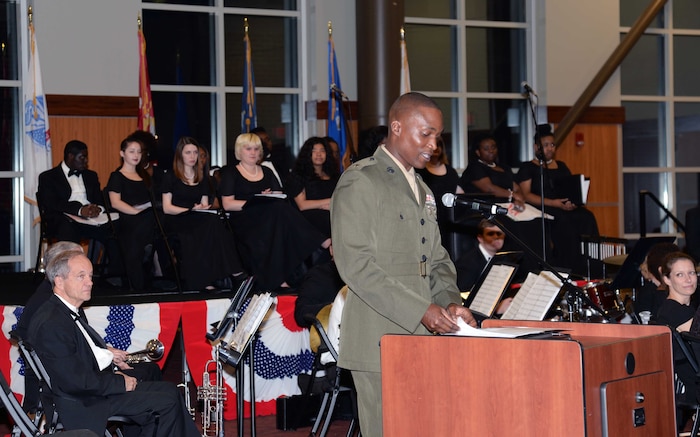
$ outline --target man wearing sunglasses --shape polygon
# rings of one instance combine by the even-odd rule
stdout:
[[[478,231],[477,235],[478,245],[465,253],[455,262],[455,267],[457,271],[457,283],[459,290],[464,291],[471,290],[491,258],[504,247],[505,234],[493,223],[483,218],[478,225]]]

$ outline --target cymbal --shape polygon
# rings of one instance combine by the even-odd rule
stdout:
[[[619,254],[621,255],[616,255],[604,258],[603,261],[606,264],[621,266],[627,258],[628,254]]]

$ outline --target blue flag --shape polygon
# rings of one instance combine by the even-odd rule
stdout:
[[[342,103],[342,95],[335,90],[342,90],[337,64],[333,40],[331,35],[329,35],[328,47],[329,55],[328,71],[329,83],[328,116],[328,136],[335,139],[339,147],[339,152],[341,161],[340,165],[342,170],[342,160],[346,150],[346,141],[345,118],[344,113],[341,107]]]
[[[247,133],[257,126],[256,104],[255,85],[253,67],[251,57],[251,48],[247,25],[246,22],[246,29],[244,39],[244,50],[245,60],[243,82],[242,109],[241,114],[241,133]]]

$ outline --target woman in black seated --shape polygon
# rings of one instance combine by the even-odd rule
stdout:
[[[681,332],[686,332],[700,324],[700,320],[693,321],[697,310],[691,299],[696,290],[697,284],[696,264],[692,257],[682,252],[674,252],[667,255],[662,266],[662,279],[668,288],[668,296],[658,309],[655,319],[656,323],[664,324],[676,329]]]
[[[259,165],[262,154],[262,145],[258,136],[253,134],[240,134],[235,143],[235,156],[240,162],[236,165],[225,166],[221,171],[220,193],[224,210],[231,211],[230,223],[246,257],[246,261],[256,278],[257,285],[264,289],[272,289],[289,286],[295,274],[300,272],[299,268],[310,255],[321,248],[326,249],[330,246],[330,239],[317,230],[284,198],[279,182],[268,168]]]
[[[144,145],[135,137],[130,136],[122,141],[120,147],[120,153],[122,164],[117,170],[111,173],[106,189],[111,207],[120,213],[118,230],[119,242],[122,248],[126,274],[132,288],[140,292],[144,289],[147,275],[143,263],[145,256],[146,246],[153,243],[155,220],[151,204],[151,177],[140,164],[142,160]]]
[[[469,164],[461,176],[460,183],[461,188],[467,193],[484,193],[491,194],[500,201],[512,202],[517,210],[523,211],[525,200],[521,192],[511,168],[498,162],[498,149],[495,138],[490,135],[485,135],[478,138],[475,143],[474,152],[477,160],[470,160]]]
[[[339,178],[339,168],[329,144],[323,139],[319,137],[311,137],[304,144],[300,150],[294,167],[287,184],[287,192],[293,199],[297,206],[304,216],[310,222],[327,237],[330,237],[330,200]]]
[[[199,157],[199,145],[195,139],[188,137],[182,137],[176,146],[172,172],[166,173],[163,183],[162,202],[168,228],[176,233],[180,248],[179,252],[182,278],[188,288],[196,290],[213,290],[234,285],[245,276],[236,247],[233,234],[227,230],[223,221],[211,207],[215,195],[203,174],[202,167],[198,165]]]
[[[524,199],[520,187],[515,181],[515,176],[510,167],[498,161],[498,149],[494,136],[487,134],[476,138],[473,148],[474,156],[460,178],[460,187],[467,193],[482,193],[494,196],[493,202],[500,203],[510,203],[513,213],[523,212],[525,206]],[[540,218],[526,221],[515,221],[508,217],[499,216],[501,223],[514,233],[517,238],[540,255],[542,255],[542,223]],[[529,272],[539,271],[540,267],[537,261],[526,254],[522,262],[522,271]],[[506,238],[503,251],[524,251],[526,250],[511,238]]]
[[[434,194],[437,207],[437,217],[439,226],[441,231],[443,244],[448,241],[448,233],[450,230],[450,218],[448,209],[442,202],[442,196],[446,193],[452,193],[461,194],[464,192],[459,185],[460,179],[456,170],[450,164],[444,146],[444,142],[441,137],[437,142],[430,160],[423,169],[416,169],[416,172],[421,175],[424,181]]]

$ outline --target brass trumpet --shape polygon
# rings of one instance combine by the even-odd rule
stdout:
[[[126,363],[131,364],[143,362],[147,362],[156,361],[162,358],[164,354],[164,345],[159,339],[152,339],[147,342],[145,349],[133,353],[127,354],[125,361]]]

